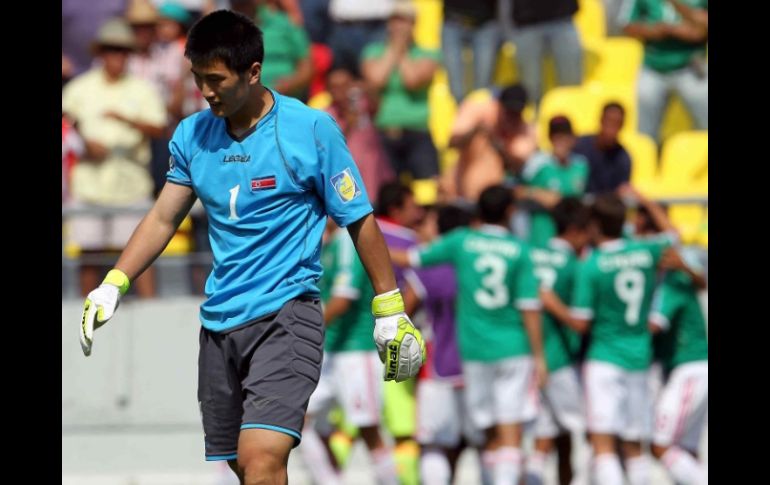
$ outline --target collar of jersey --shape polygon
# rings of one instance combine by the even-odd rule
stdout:
[[[273,98],[273,105],[269,111],[252,127],[245,132],[239,137],[234,136],[230,130],[226,120],[222,120],[225,125],[225,130],[228,136],[233,140],[239,143],[241,143],[255,132],[265,123],[274,116],[278,109],[279,101],[279,96],[274,91],[269,88],[266,88]]]
[[[479,231],[485,233],[496,235],[509,235],[511,234],[509,230],[501,226],[490,224],[481,224],[478,228]]]
[[[570,243],[563,239],[558,237],[555,237],[550,239],[549,243],[552,248],[562,250],[568,251],[574,254],[574,249]]]
[[[618,238],[618,239],[609,240],[599,244],[599,248],[603,250],[609,250],[607,251],[615,250],[619,249],[623,247],[625,242],[623,239]]]

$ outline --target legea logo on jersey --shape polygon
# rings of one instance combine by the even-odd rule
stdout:
[[[244,163],[249,162],[251,158],[249,154],[244,155],[242,154],[238,154],[234,155],[223,155],[223,163]]]
[[[351,173],[350,169],[348,168],[342,172],[332,177],[331,182],[338,195],[345,204],[360,195],[361,191]]]

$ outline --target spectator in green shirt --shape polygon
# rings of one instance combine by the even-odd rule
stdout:
[[[287,13],[279,9],[265,0],[239,0],[231,3],[232,10],[237,11],[253,19],[258,27],[262,30],[265,49],[261,80],[264,86],[274,89],[282,94],[302,98],[306,97],[306,91],[313,74],[313,68],[310,56],[310,44],[307,34],[303,28],[293,23]]]
[[[639,131],[658,140],[661,121],[670,95],[676,93],[682,100],[692,116],[697,129],[708,130],[708,66],[706,58],[708,35],[707,18],[708,0],[634,0],[627,11],[622,13],[625,21],[624,34],[638,38],[644,43],[644,64],[638,79]]]
[[[366,46],[363,52],[362,72],[365,80],[380,96],[379,110],[375,119],[375,124],[382,137],[384,146],[394,170],[400,175],[408,171],[414,179],[426,179],[438,176],[438,156],[428,128],[428,88],[439,65],[440,54],[438,50],[421,48],[414,44],[413,34],[416,12],[412,3],[407,1],[397,1],[387,24],[388,36],[386,42],[375,42]]]

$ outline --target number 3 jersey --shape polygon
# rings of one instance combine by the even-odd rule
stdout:
[[[274,99],[274,106],[253,128],[239,137],[229,134],[225,119],[216,117],[207,109],[185,119],[179,124],[169,145],[171,154],[167,176],[169,182],[191,187],[204,206],[209,220],[209,234],[214,260],[205,288],[207,298],[201,306],[200,318],[203,326],[212,331],[229,330],[279,310],[289,300],[303,294],[319,294],[318,283],[321,273],[320,257],[321,241],[327,214],[342,228],[373,212],[360,175],[338,126],[329,115],[309,108],[300,102],[271,91]]]
[[[538,296],[538,287],[528,246],[501,226],[483,225],[479,228],[460,228],[450,232],[428,245],[410,250],[410,260],[415,267],[450,264],[455,268],[458,288],[457,311],[457,323],[460,355],[463,361],[476,361],[489,362],[531,353],[529,340],[523,324],[520,310],[539,310],[541,306]]]
[[[673,241],[673,237],[631,240],[617,239],[603,243],[582,262],[578,269],[573,296],[571,314],[578,318],[592,320],[590,343],[586,359],[612,363],[627,370],[646,370],[650,364],[652,348],[647,322],[655,287],[657,283],[657,267],[663,252]]]

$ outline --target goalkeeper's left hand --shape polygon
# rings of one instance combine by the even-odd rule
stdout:
[[[394,380],[400,382],[416,376],[426,357],[425,343],[419,330],[415,328],[405,311],[403,299],[398,289],[375,296],[372,302],[372,312],[375,318],[374,338],[381,361],[385,364],[384,375],[384,381]]]

